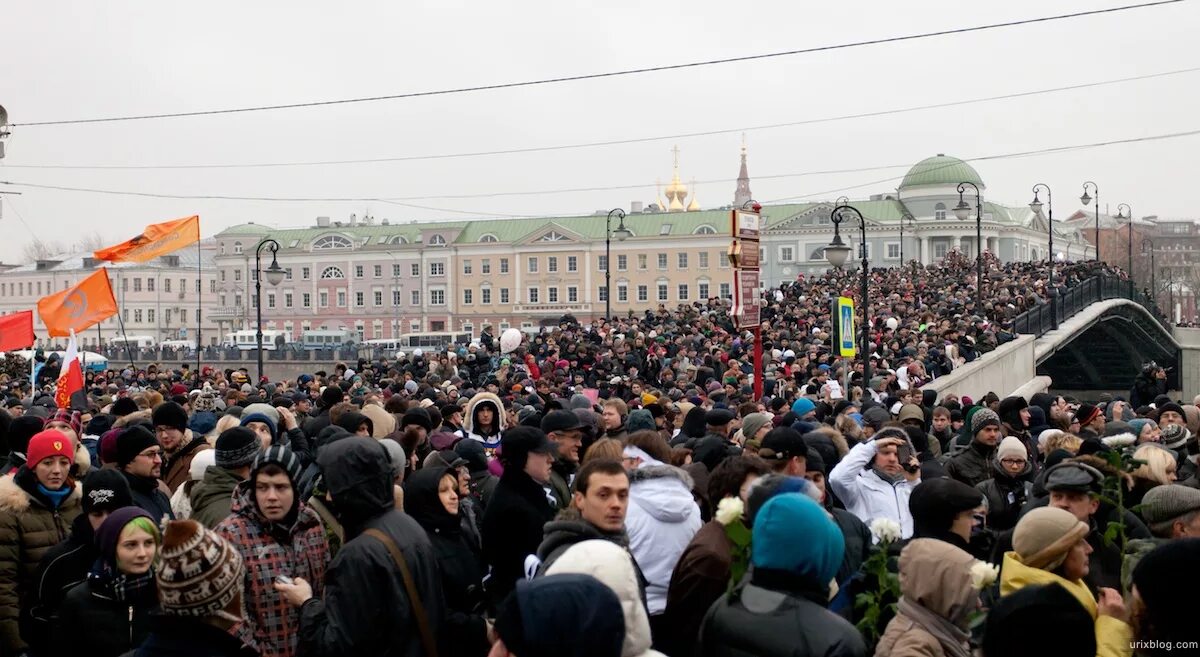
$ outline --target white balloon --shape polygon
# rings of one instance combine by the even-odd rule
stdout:
[[[892,317],[886,320],[887,329],[894,330],[898,327],[899,323],[896,318]]]
[[[520,330],[516,328],[509,328],[504,331],[500,338],[501,354],[507,354],[513,352],[520,346],[523,337]]]

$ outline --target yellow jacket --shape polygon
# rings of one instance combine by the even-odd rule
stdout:
[[[1132,637],[1132,628],[1126,623],[1113,617],[1098,615],[1098,607],[1094,596],[1082,581],[1070,581],[1048,571],[1029,567],[1022,563],[1018,554],[1013,551],[1005,553],[1000,578],[1002,597],[1028,586],[1051,584],[1058,584],[1073,595],[1095,620],[1095,631],[1097,646],[1097,657],[1130,657],[1132,653],[1131,643]]]

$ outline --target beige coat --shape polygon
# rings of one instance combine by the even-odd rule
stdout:
[[[971,567],[976,561],[970,554],[946,542],[933,539],[914,539],[908,543],[902,552],[899,563],[902,598],[961,628],[965,628],[970,615],[978,608],[978,591],[972,586]],[[902,606],[888,625],[876,648],[875,657],[942,657],[951,655],[931,630],[915,618],[905,615]],[[969,648],[964,645],[963,650],[969,652]]]

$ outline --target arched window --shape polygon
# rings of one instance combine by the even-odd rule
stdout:
[[[479,238],[478,242],[483,243],[493,243],[498,242],[498,238],[492,234],[488,233],[483,235]]]
[[[947,219],[947,215],[946,208],[945,204],[940,202],[935,205],[934,209],[935,219],[938,220],[943,220]]]
[[[243,253],[243,244],[239,241],[235,241],[233,247],[235,255]]]
[[[389,244],[398,245],[408,244],[408,240],[403,236],[395,236],[390,240]]]
[[[439,234],[435,234],[430,237],[429,242],[430,246],[445,246],[446,242],[445,238]]]
[[[353,246],[352,242],[348,239],[339,235],[326,235],[316,240],[312,245],[313,250],[352,248]]]
[[[344,279],[345,275],[341,269],[335,266],[331,266],[324,269],[321,273],[320,278],[323,279]]]
[[[713,235],[717,233],[714,227],[707,225],[702,225],[695,229],[693,234],[698,235]]]

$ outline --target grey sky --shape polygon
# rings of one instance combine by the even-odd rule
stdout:
[[[260,169],[94,171],[20,169],[21,164],[184,164],[271,162],[388,157],[529,147],[733,128],[974,98],[1200,66],[1194,40],[1200,5],[1189,3],[993,31],[711,67],[520,89],[311,109],[81,126],[15,127],[0,165],[0,179],[44,184],[171,193],[293,197],[410,197],[641,184],[639,189],[472,199],[421,199],[411,203],[447,210],[523,215],[580,214],[654,199],[654,180],[671,178],[671,141],[514,155],[378,164]],[[357,2],[14,2],[5,3],[0,98],[13,123],[334,99],[560,76],[817,46],[1129,4],[1112,0],[964,2],[618,2],[605,3]],[[901,175],[905,169],[771,179],[767,175],[912,163],[941,151],[964,158],[1198,129],[1198,73],[990,103],[747,133],[752,186],[758,200],[806,196]],[[376,203],[166,200],[22,189],[23,197],[5,196],[0,259],[13,262],[31,237],[68,242],[94,230],[116,243],[150,223],[200,213],[205,236],[238,222],[305,225],[318,216],[369,212],[378,219],[462,219],[473,215]],[[1027,204],[1035,181],[1052,185],[1058,218],[1076,210],[1082,181],[1095,180],[1109,209],[1128,202],[1137,214],[1195,218],[1191,164],[1200,136],[977,164],[993,201]],[[741,137],[737,133],[679,140],[683,180],[722,180],[696,190],[704,208],[731,202]],[[895,181],[844,192],[854,198],[893,189]]]

